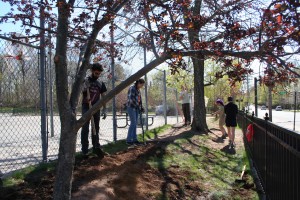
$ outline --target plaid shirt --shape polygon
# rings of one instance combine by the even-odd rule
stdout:
[[[129,88],[128,93],[127,106],[130,107],[140,109],[138,108],[142,107],[142,100],[140,91],[134,86],[136,85],[134,85]]]

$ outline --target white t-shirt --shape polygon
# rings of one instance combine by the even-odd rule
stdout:
[[[182,104],[190,103],[189,99],[189,95],[187,91],[185,90],[181,92],[180,91],[180,96],[182,100]]]

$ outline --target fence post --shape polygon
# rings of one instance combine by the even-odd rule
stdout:
[[[111,64],[112,82],[112,89],[116,88],[115,87],[115,64],[114,55],[115,57],[114,48],[114,23],[112,19],[111,24],[111,54]],[[117,140],[117,131],[116,114],[116,101],[115,94],[112,100],[112,105],[113,123],[113,139],[115,143]]]
[[[267,143],[268,145],[267,141],[268,127],[268,120],[270,119],[268,115],[268,113],[266,113],[265,116],[265,131],[266,129],[265,136],[265,156],[264,154],[265,160],[265,175],[264,180],[265,178],[264,182],[265,180],[265,193],[267,194],[268,185],[267,180],[268,167],[267,150]]]
[[[293,127],[293,131],[295,131],[295,127],[296,115],[297,101],[297,93],[295,90],[294,97],[294,118]]]
[[[164,111],[165,125],[167,124],[167,96],[166,89],[167,91],[166,84],[166,70],[164,70],[163,73],[163,81],[164,97],[163,101],[164,103]]]
[[[254,79],[254,85],[255,91],[254,89],[255,93],[255,115],[257,118],[258,114],[258,106],[257,91],[257,81],[258,81],[256,77]]]
[[[144,77],[145,79],[145,110],[146,118],[145,120],[146,130],[148,130],[148,84],[147,75],[146,73]],[[144,65],[145,67],[147,63],[146,58],[146,45],[144,48]]]
[[[49,45],[48,52],[48,59],[49,81],[49,91],[50,115],[50,125],[51,137],[54,137],[54,121],[53,114],[54,116],[53,107],[53,77],[52,60],[52,50],[50,46]],[[49,43],[50,41],[51,43],[51,33],[48,32]]]
[[[177,106],[178,102],[178,92],[176,88],[175,91],[176,103],[175,101],[176,109],[176,119],[178,124],[179,119],[178,118],[178,111],[179,113],[178,108],[178,104]]]
[[[40,95],[41,115],[41,130],[42,150],[42,155],[43,161],[47,161],[47,151],[48,147],[47,140],[46,121],[46,102],[45,83],[45,35],[44,31],[45,27],[45,23],[44,8],[43,1],[41,1],[40,14],[40,29],[41,27],[40,34]]]

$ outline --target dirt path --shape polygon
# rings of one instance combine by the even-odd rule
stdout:
[[[184,178],[185,174],[176,169],[176,166],[166,173],[153,168],[146,162],[151,156],[155,155],[163,143],[173,141],[181,134],[190,130],[190,127],[176,127],[168,130],[160,135],[147,145],[124,151],[117,154],[106,157],[101,161],[96,158],[91,158],[78,163],[75,169],[73,188],[72,199],[77,200],[112,200],[116,199],[121,200],[146,200],[157,199],[158,195],[162,193],[162,190],[166,190],[170,199],[184,199],[195,196],[199,199],[206,199],[205,191],[201,191],[197,182],[190,183],[188,187],[191,191],[185,191],[186,198],[183,198],[178,195],[178,185]],[[211,116],[207,118],[209,128],[213,130],[209,136],[208,145],[212,148],[222,150],[228,143],[228,139],[223,141],[219,140],[221,133],[218,129],[217,124]],[[242,135],[240,130],[237,130],[236,144],[238,149],[242,144]]]

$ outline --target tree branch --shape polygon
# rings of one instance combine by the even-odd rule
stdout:
[[[70,97],[70,104],[74,111],[77,106],[81,92],[81,90],[77,88],[81,88],[82,85],[85,77],[86,76],[86,72],[89,66],[90,62],[91,53],[94,47],[95,42],[98,34],[101,29],[105,26],[110,23],[111,19],[111,12],[113,13],[117,13],[129,0],[125,0],[115,6],[113,6],[114,8],[110,13],[106,13],[101,20],[99,20],[95,19],[95,23],[94,23],[92,32],[88,40],[87,41],[87,45],[86,50],[83,57],[81,66],[80,66],[77,74],[76,75],[75,81],[72,87],[72,91]]]
[[[159,65],[166,61],[166,60],[171,58],[171,54],[165,54],[160,57],[156,59],[151,62],[134,74],[132,75],[124,81],[123,81],[112,90],[109,92],[95,104],[94,103],[93,107],[83,114],[81,118],[76,121],[76,125],[75,126],[76,132],[81,128],[86,121],[90,119],[93,114],[97,112],[104,104],[113,98],[113,96],[117,95],[119,93],[135,81],[146,74]]]

